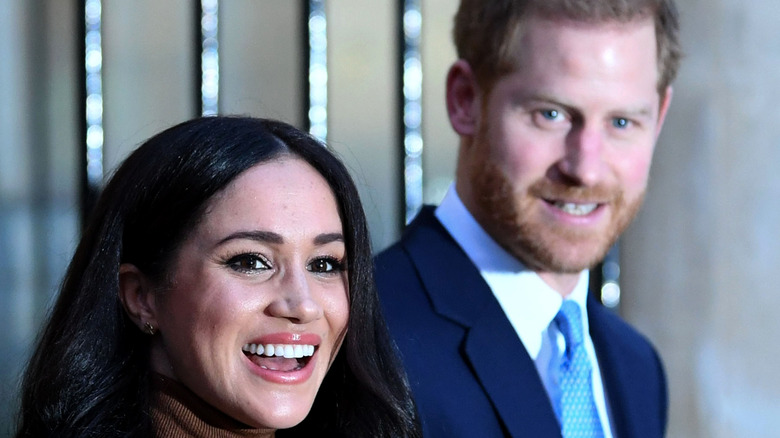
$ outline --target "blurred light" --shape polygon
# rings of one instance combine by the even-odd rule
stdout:
[[[420,135],[415,132],[411,132],[406,135],[404,141],[405,150],[406,154],[409,158],[413,158],[418,157],[422,153],[423,147],[423,141]],[[410,165],[417,167],[421,167],[416,162],[416,160],[410,160]]]
[[[613,282],[606,282],[602,285],[601,292],[601,301],[606,307],[613,308],[617,307],[620,301],[620,296],[621,292],[620,287],[617,283]]]
[[[419,37],[422,25],[422,15],[418,4],[408,4],[411,2],[407,2],[403,18],[404,29],[404,33],[409,36],[415,38]]]
[[[404,127],[404,147],[405,155],[404,162],[405,220],[408,224],[421,208],[423,201],[423,179],[422,154],[424,143],[421,130],[422,122],[422,105],[421,101],[423,72],[420,51],[420,39],[422,23],[422,17],[419,0],[405,0],[403,15],[403,72],[402,76],[403,86],[403,94],[402,119]]]
[[[327,60],[327,19],[325,11],[325,0],[309,0],[308,33],[309,57],[308,73],[309,89],[309,107],[308,114],[309,132],[318,139],[324,143],[327,137],[327,125],[328,121],[327,106],[328,97],[327,88],[328,81]]]
[[[619,305],[621,297],[620,280],[619,245],[614,245],[608,252],[601,265],[602,282],[601,295],[601,301],[606,307],[615,308]]]
[[[85,5],[85,41],[84,66],[86,73],[85,83],[86,91],[85,102],[86,136],[84,140],[87,148],[86,153],[86,172],[87,184],[96,192],[102,184],[104,176],[103,163],[103,152],[104,138],[102,122],[103,110],[102,85],[102,38],[101,33],[102,11],[102,5],[100,0],[86,0]]]
[[[200,22],[201,28],[201,114],[206,116],[219,114],[219,62],[218,21],[218,14],[219,4],[218,0],[201,0],[201,18]]]

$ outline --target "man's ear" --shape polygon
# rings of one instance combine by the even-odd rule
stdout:
[[[134,264],[124,263],[119,266],[119,297],[125,310],[130,318],[140,330],[151,335],[158,326],[156,317],[155,296],[152,292],[152,288],[148,279]]]
[[[455,62],[449,69],[446,81],[446,104],[450,122],[454,130],[461,136],[472,136],[476,134],[478,127],[480,104],[480,95],[476,77],[470,65],[462,59]]]

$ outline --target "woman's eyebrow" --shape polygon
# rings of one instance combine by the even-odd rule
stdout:
[[[217,244],[220,245],[226,242],[233,240],[243,239],[276,244],[281,244],[285,242],[282,236],[274,232],[255,230],[253,231],[240,231],[232,233],[219,241]]]
[[[254,231],[240,231],[232,233],[219,241],[216,245],[220,245],[232,240],[249,240],[267,243],[278,244],[284,244],[284,239],[280,234],[268,231],[252,230]],[[325,233],[317,235],[314,239],[314,243],[317,245],[322,245],[337,241],[342,242],[344,241],[343,233],[335,232],[333,233]]]
[[[314,242],[317,245],[323,245],[329,243],[338,241],[343,242],[344,238],[342,233],[325,233],[319,235],[315,237]]]

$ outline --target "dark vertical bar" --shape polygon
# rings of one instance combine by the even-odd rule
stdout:
[[[199,1],[194,1],[192,9],[192,41],[191,39],[192,49],[192,103],[193,117],[197,117],[203,115],[202,94],[202,53],[203,49],[202,44],[202,24],[201,24],[203,13],[202,3]]]
[[[396,48],[397,52],[396,59],[396,78],[397,83],[396,87],[397,129],[397,138],[398,143],[396,159],[395,174],[398,175],[398,196],[396,199],[396,207],[404,212],[398,223],[399,231],[403,231],[407,224],[406,211],[406,181],[404,176],[405,166],[405,154],[404,141],[406,128],[404,121],[404,110],[405,99],[403,91],[404,75],[405,33],[403,23],[403,19],[406,7],[405,0],[398,0],[396,4]]]
[[[89,191],[89,185],[86,176],[86,154],[84,151],[87,126],[86,117],[86,97],[87,93],[86,84],[86,70],[84,65],[86,49],[86,0],[76,3],[78,10],[76,14],[76,22],[77,28],[83,32],[78,40],[78,46],[76,52],[77,59],[75,65],[77,66],[78,96],[77,103],[78,125],[78,140],[76,143],[78,149],[77,154],[79,158],[78,162],[79,202],[79,218],[82,228],[85,227],[88,214],[94,205],[94,201]]]
[[[103,145],[104,141],[103,126],[102,65],[102,7],[101,0],[86,0],[82,3],[83,9],[79,15],[84,33],[80,53],[83,58],[78,63],[84,67],[79,70],[79,74],[83,99],[80,104],[81,126],[80,136],[86,148],[80,156],[81,171],[82,175],[80,197],[82,227],[86,224],[97,200],[103,181]]]
[[[399,92],[400,100],[399,109],[401,149],[402,153],[401,163],[402,186],[401,190],[402,198],[401,203],[404,207],[404,225],[411,221],[423,204],[423,176],[422,157],[423,147],[422,124],[422,68],[420,46],[422,23],[422,15],[419,0],[400,0],[399,5],[399,66]]]
[[[309,111],[310,112],[310,83],[309,79],[310,51],[309,19],[311,13],[310,0],[300,0],[300,55],[301,59],[300,70],[300,86],[302,91],[300,105],[301,110],[300,114],[301,130],[310,131]]]
[[[305,28],[306,71],[305,75],[306,79],[307,101],[305,108],[306,113],[304,118],[308,131],[314,136],[324,142],[327,140],[328,122],[327,102],[328,98],[327,41],[327,20],[325,0],[305,0]]]

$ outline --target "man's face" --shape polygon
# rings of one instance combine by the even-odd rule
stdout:
[[[493,238],[530,268],[539,272],[574,273],[598,263],[633,218],[642,202],[655,142],[662,123],[671,89],[662,103],[657,91],[658,74],[654,25],[651,20],[622,24],[592,25],[530,18],[521,39],[516,41],[517,69],[496,81],[488,94],[475,92],[476,133],[462,144],[457,190],[470,211]]]

